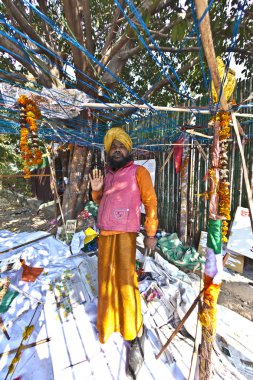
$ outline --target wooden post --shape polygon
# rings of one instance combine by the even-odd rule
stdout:
[[[218,70],[210,23],[209,13],[208,11],[199,26],[202,44],[205,54],[205,55],[217,95],[220,99],[221,106],[224,111],[228,111],[228,104],[222,93],[221,81]],[[210,176],[211,184],[210,195],[209,218],[214,219],[219,218],[218,213],[219,202],[218,187],[217,187],[219,180],[219,137],[220,123],[218,120],[214,125],[214,136],[212,148],[212,175]],[[215,337],[216,332],[214,327],[212,325],[212,339],[208,339],[210,332],[207,327],[202,326],[202,338],[200,350],[200,364],[199,371],[200,369],[199,378],[201,380],[210,380],[211,376],[212,366],[213,340]],[[197,18],[199,21],[208,6],[208,0],[194,0],[196,8]],[[204,306],[205,304],[205,292],[204,294]]]
[[[209,13],[208,11],[199,26],[201,34],[201,38],[202,44],[205,54],[208,65],[212,78],[217,95],[219,96],[221,89],[221,81],[218,70],[213,42],[211,29],[210,22]],[[197,19],[199,20],[201,18],[208,6],[208,0],[194,0],[196,8]],[[221,101],[221,106],[224,111],[228,110],[228,106],[227,102],[222,93],[221,92],[220,103]]]

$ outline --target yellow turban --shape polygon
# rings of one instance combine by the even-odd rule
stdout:
[[[112,144],[113,140],[117,140],[121,142],[126,148],[129,151],[133,150],[132,149],[132,142],[130,137],[122,128],[116,127],[109,130],[108,130],[104,138],[104,142],[105,148],[106,153],[108,153]]]

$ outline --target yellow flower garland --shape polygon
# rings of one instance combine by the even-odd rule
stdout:
[[[24,178],[30,178],[30,167],[34,165],[42,164],[42,154],[39,148],[38,143],[38,139],[37,135],[38,129],[36,122],[40,117],[41,115],[40,111],[34,101],[30,99],[25,95],[21,95],[18,100],[18,103],[20,107],[20,145],[22,160]],[[30,139],[30,145],[29,142],[29,137]]]
[[[231,220],[230,211],[230,184],[228,181],[228,177],[227,172],[228,172],[227,149],[227,145],[225,141],[230,137],[231,129],[229,124],[230,122],[230,117],[228,113],[222,110],[218,112],[216,116],[212,119],[216,122],[219,121],[220,123],[220,129],[219,136],[221,144],[220,147],[220,163],[219,165],[221,174],[218,188],[219,200],[219,214],[227,219],[222,221],[222,242],[225,243],[227,242],[228,222],[225,220]]]

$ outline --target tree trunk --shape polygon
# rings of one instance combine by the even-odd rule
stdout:
[[[69,177],[63,197],[63,202],[62,207],[64,216],[66,220],[71,219],[75,219],[79,211],[81,211],[85,201],[87,201],[88,172],[89,173],[92,161],[92,155],[91,151],[86,147],[76,145],[74,148],[73,155],[69,167]]]

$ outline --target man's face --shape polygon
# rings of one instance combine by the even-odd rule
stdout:
[[[108,155],[108,160],[109,164],[113,169],[117,169],[124,166],[125,164],[131,160],[131,157],[129,152],[123,144],[119,141],[115,139],[112,143]]]

